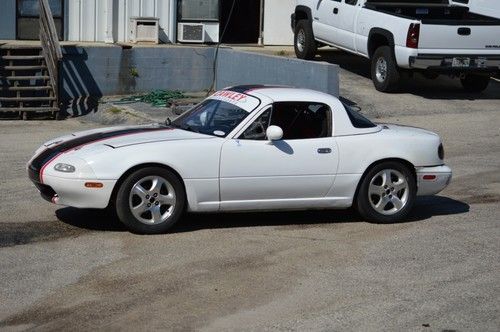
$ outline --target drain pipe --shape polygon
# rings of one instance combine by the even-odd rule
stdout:
[[[259,45],[263,45],[263,29],[264,11],[264,0],[260,0],[260,9],[259,28],[259,34],[258,43]]]
[[[177,11],[177,0],[170,0],[169,3],[169,39],[172,44],[176,42],[177,38],[176,37],[176,31]]]

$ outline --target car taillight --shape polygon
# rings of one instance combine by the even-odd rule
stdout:
[[[440,144],[438,148],[438,157],[442,160],[444,160],[445,153],[444,152],[444,148],[442,144]]]
[[[418,24],[412,23],[409,28],[408,30],[406,46],[410,48],[418,48],[419,38],[420,28],[420,24]]]

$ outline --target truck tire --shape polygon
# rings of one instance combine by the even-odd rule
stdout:
[[[468,74],[463,78],[462,77],[461,82],[464,89],[468,92],[478,93],[484,91],[488,86],[490,81],[490,77],[488,75]]]
[[[393,92],[398,90],[400,79],[400,73],[392,51],[389,46],[382,46],[377,48],[371,60],[371,70],[372,80],[376,89],[382,92]]]
[[[317,45],[313,34],[311,22],[308,20],[303,19],[298,21],[295,28],[294,39],[294,47],[297,58],[306,60],[310,60],[314,58],[316,54],[317,49]]]

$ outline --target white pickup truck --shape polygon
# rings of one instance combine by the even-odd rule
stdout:
[[[422,1],[400,0],[396,1],[364,0],[297,0],[295,11],[291,16],[294,33],[294,44],[297,57],[303,59],[313,59],[319,46],[329,45],[370,59],[372,79],[377,90],[385,92],[389,92],[398,90],[401,74],[419,71],[428,78],[435,78],[442,74],[460,77],[463,87],[469,92],[480,92],[487,88],[491,76],[500,72],[500,19],[469,12],[467,7],[450,5],[447,0],[426,0]]]

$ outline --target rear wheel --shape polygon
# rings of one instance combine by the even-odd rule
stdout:
[[[398,90],[400,81],[400,75],[398,67],[392,51],[389,46],[382,46],[377,48],[372,58],[371,69],[372,80],[376,89],[382,92],[393,92]]]
[[[461,82],[464,89],[468,92],[472,92],[476,93],[484,91],[488,86],[490,81],[490,77],[486,75],[471,74],[467,74],[464,78],[461,79]]]
[[[147,167],[134,172],[125,179],[118,190],[116,198],[116,211],[120,221],[126,225],[131,231],[146,234],[156,234],[165,232],[174,225],[183,213],[185,204],[185,191],[181,182],[175,174],[166,169],[158,167]]]
[[[310,60],[314,58],[317,50],[317,46],[313,33],[311,23],[309,20],[303,20],[298,21],[295,28],[294,39],[294,47],[297,58],[301,59]]]
[[[369,221],[384,223],[392,223],[403,219],[408,215],[414,204],[417,190],[415,178],[410,170],[404,164],[397,162],[384,162],[373,167],[366,175],[363,179],[359,190],[355,204],[357,210],[363,218]]]

